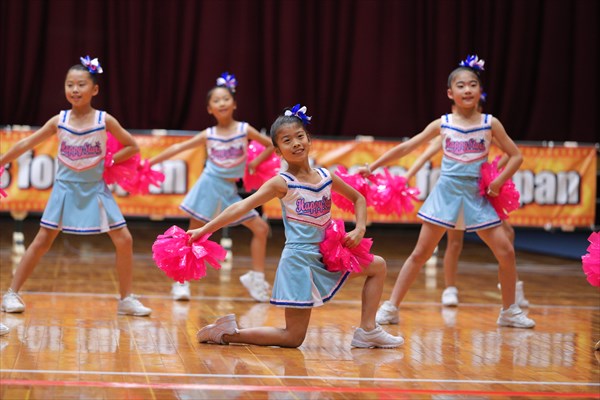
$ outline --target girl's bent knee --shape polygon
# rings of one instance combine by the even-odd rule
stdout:
[[[385,259],[383,257],[376,255],[375,254],[373,261],[375,263],[378,265],[381,265],[382,268],[385,269],[387,268],[387,264]]]
[[[294,337],[290,338],[287,342],[283,347],[296,348],[301,346],[305,339],[304,335],[300,337]]]
[[[507,246],[503,248],[498,250],[496,254],[497,254],[497,258],[499,262],[506,262],[510,263],[515,262],[516,258],[516,254],[513,247],[511,246]]]
[[[447,250],[445,251],[452,251],[456,253],[458,253],[462,252],[463,247],[463,243],[462,241],[458,242],[451,242],[449,241],[447,246]]]
[[[283,339],[282,347],[286,347],[295,348],[300,346],[304,342],[306,335],[306,330],[302,331],[301,329],[297,329],[289,330],[286,329]]]
[[[263,220],[259,217],[256,218],[257,223],[255,223],[251,226],[249,226],[252,232],[255,237],[263,239],[267,237],[269,230],[269,225]]]
[[[132,234],[127,233],[127,234],[123,236],[120,240],[120,241],[123,246],[132,247],[133,243],[133,239],[131,235]]]
[[[122,249],[127,248],[132,248],[133,246],[133,239],[131,233],[127,230],[122,230],[124,231],[114,232],[116,233],[111,236],[111,238],[116,248]]]
[[[421,251],[413,251],[413,252],[409,257],[413,262],[421,266],[425,264],[429,259],[433,253],[429,253]]]
[[[374,258],[371,264],[371,266],[376,273],[386,275],[387,273],[387,265],[386,260],[379,256],[374,256]]]

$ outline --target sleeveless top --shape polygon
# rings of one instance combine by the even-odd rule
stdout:
[[[62,110],[59,115],[58,131],[57,135],[58,139],[58,163],[56,179],[79,182],[95,182],[103,179],[102,175],[104,170],[104,160],[106,152],[106,143],[107,139],[105,122],[106,112],[98,110],[95,111],[94,122],[89,126],[78,128],[72,127],[69,122],[71,110]]]
[[[331,191],[332,179],[329,171],[324,168],[315,169],[321,176],[321,181],[316,184],[312,184],[305,182],[300,182],[292,175],[287,172],[278,173],[286,182],[288,190],[285,196],[280,199],[286,238],[286,243],[308,243],[317,244],[323,240],[325,231],[331,221]]]
[[[481,122],[468,126],[460,126],[453,123],[452,114],[447,114],[442,117],[441,131],[443,151],[444,155],[442,161],[442,174],[448,176],[471,177],[479,177],[481,164],[487,160],[492,139],[491,122],[493,117],[489,114],[481,114]]]
[[[222,178],[239,178],[243,177],[246,165],[248,140],[247,137],[247,130],[248,124],[244,122],[239,122],[236,134],[230,137],[217,134],[216,126],[208,128],[206,145],[207,151],[207,158],[205,172],[211,175]]]

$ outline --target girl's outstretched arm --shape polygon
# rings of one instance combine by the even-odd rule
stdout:
[[[170,146],[165,150],[154,157],[150,158],[149,162],[150,166],[161,162],[170,158],[183,151],[206,144],[207,131],[205,130],[191,138],[183,142],[177,143]]]
[[[414,176],[423,166],[425,163],[439,151],[442,149],[442,137],[437,135],[430,143],[426,150],[417,158],[413,164],[409,169],[405,175],[405,178],[408,180]]]
[[[255,140],[263,145],[265,148],[253,161],[248,164],[248,168],[252,173],[256,168],[259,164],[266,160],[275,150],[271,140],[268,136],[262,134],[253,127],[249,125],[248,128],[248,138],[251,140]]]
[[[332,190],[336,191],[354,203],[355,215],[355,229],[347,233],[344,239],[344,245],[349,248],[353,248],[359,245],[360,242],[363,238],[366,231],[367,210],[366,201],[363,195],[343,181],[341,178],[334,174],[331,174],[332,178]]]
[[[499,193],[499,189],[507,180],[511,178],[521,165],[523,161],[523,159],[520,151],[516,145],[508,135],[503,126],[498,119],[494,117],[492,120],[492,130],[493,138],[502,151],[509,157],[506,163],[506,167],[504,169],[489,186],[490,193],[492,196]]]
[[[124,147],[118,151],[113,156],[114,163],[119,163],[127,160],[139,152],[139,148],[136,141],[130,133],[122,127],[118,121],[114,117],[107,113],[106,118],[106,130],[110,132]]]
[[[238,219],[253,209],[276,197],[281,199],[287,192],[287,186],[283,178],[279,176],[275,176],[262,185],[257,191],[248,197],[240,201],[229,206],[220,214],[217,217],[200,228],[187,231],[190,236],[190,243],[202,236],[208,233],[212,233]]]
[[[419,146],[419,145],[432,139],[439,133],[441,125],[441,119],[437,119],[429,124],[423,131],[414,136],[410,139],[394,147],[383,154],[369,166],[360,168],[359,171],[362,175],[369,175],[378,168],[384,166],[390,162],[399,158],[400,158],[409,153]]]
[[[27,151],[33,148],[57,132],[58,126],[59,116],[57,115],[50,119],[39,129],[31,135],[20,140],[4,154],[0,156],[0,166],[11,162]]]

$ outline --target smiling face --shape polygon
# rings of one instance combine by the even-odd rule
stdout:
[[[65,96],[69,103],[74,107],[81,107],[89,104],[94,96],[98,94],[99,88],[97,84],[94,84],[89,72],[85,70],[75,69],[70,69],[67,74],[65,81]]]
[[[476,107],[478,106],[481,95],[481,87],[480,82],[477,76],[474,72],[465,69],[457,72],[452,78],[450,87],[448,89],[447,94],[457,107],[467,108]]]
[[[295,123],[289,123],[281,125],[277,130],[274,140],[275,149],[277,154],[281,156],[289,163],[297,163],[302,162],[308,159],[308,154],[310,150],[311,142],[309,134],[305,130],[303,126],[300,122]]]
[[[213,89],[208,100],[208,104],[207,109],[208,113],[214,116],[217,120],[227,118],[232,118],[233,113],[237,106],[234,97],[228,89],[220,87],[216,87],[218,88]]]

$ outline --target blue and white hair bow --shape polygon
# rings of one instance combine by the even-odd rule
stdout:
[[[285,109],[284,115],[287,116],[294,116],[300,119],[304,125],[310,124],[311,116],[306,115],[307,110],[307,106],[301,106],[300,104],[296,104],[292,109],[286,110]]]
[[[487,101],[487,94],[486,92],[482,92],[480,97],[480,101],[484,103]]]
[[[227,72],[225,72],[221,74],[221,75],[216,81],[216,85],[220,87],[225,87],[229,89],[232,93],[235,93],[235,90],[237,85],[237,81],[234,75]]]
[[[93,58],[95,59],[91,60],[89,55],[88,54],[85,58],[80,56],[81,64],[86,67],[91,74],[102,74],[103,72],[102,68],[98,60],[98,58]]]
[[[459,66],[465,67],[473,69],[477,71],[483,71],[484,69],[484,65],[485,61],[483,59],[479,59],[477,55],[468,55],[468,57],[464,60],[459,63]]]

